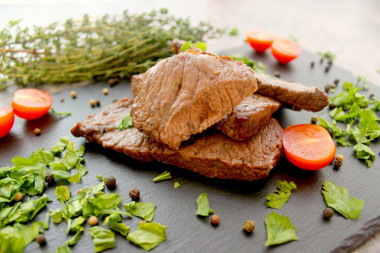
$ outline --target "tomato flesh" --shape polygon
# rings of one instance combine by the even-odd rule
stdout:
[[[247,37],[246,39],[247,41],[254,50],[258,53],[262,53],[266,51],[271,45],[273,41],[276,38],[270,33],[265,31],[261,31],[253,30],[255,31],[250,31],[247,33]]]
[[[12,107],[3,107],[5,108],[0,108],[0,138],[2,138],[6,136],[9,133],[13,126],[14,122],[14,111]]]
[[[283,39],[279,39],[274,41],[271,46],[271,50],[272,54],[280,64],[285,64],[293,60],[299,56],[301,52],[301,48],[298,43],[295,42],[290,40]]]
[[[283,140],[283,146],[285,154],[289,161],[296,166],[302,169],[309,170],[317,170],[329,165],[335,156],[336,148],[334,143],[328,131],[324,128],[318,125],[310,124],[301,124],[287,127],[284,131]]]
[[[12,102],[12,106],[14,109],[14,113],[21,118],[31,120],[39,118],[45,115],[49,110],[52,104],[52,99],[51,95],[43,91],[36,89],[20,89],[15,92]]]

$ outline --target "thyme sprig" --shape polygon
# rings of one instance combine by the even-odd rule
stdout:
[[[81,20],[68,19],[64,24],[54,23],[47,26],[35,26],[31,28],[18,26],[20,20],[10,21],[4,29],[0,30],[0,88],[5,88],[11,84],[17,84],[23,86],[49,83],[53,84],[103,80],[113,77],[125,78],[135,73],[143,72],[163,58],[170,56],[173,53],[169,42],[175,38],[191,41],[203,41],[207,38],[214,38],[224,33],[224,30],[214,28],[209,24],[201,22],[196,26],[191,25],[189,19],[177,18],[169,14],[165,8],[151,13],[130,14],[125,10],[122,15],[116,16],[105,15],[100,18],[94,19],[85,14]]]

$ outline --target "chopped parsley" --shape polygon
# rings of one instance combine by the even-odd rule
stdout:
[[[100,252],[105,250],[110,249],[115,247],[115,234],[111,231],[106,229],[99,226],[96,226],[92,227],[88,230],[92,239],[94,244],[95,252]]]
[[[323,194],[325,200],[327,205],[348,219],[359,219],[360,213],[364,205],[364,201],[353,197],[350,197],[347,188],[343,187],[336,186],[335,183],[325,180],[323,184],[322,194]]]
[[[316,53],[321,56],[323,58],[329,60],[334,61],[336,57],[336,55],[329,51],[322,52],[320,51]]]
[[[174,188],[176,188],[176,189],[180,187],[181,186],[179,182],[175,182],[174,184]]]
[[[135,244],[136,244],[143,248],[143,249],[148,251],[154,248],[160,243],[165,240],[166,240],[166,226],[164,226],[158,223],[139,223],[139,225],[138,229],[128,234],[127,239]]]
[[[292,182],[288,183],[287,181],[283,180],[281,181],[277,181],[277,188],[278,188],[275,193],[271,193],[267,196],[267,200],[266,205],[269,207],[276,209],[281,209],[283,205],[287,202],[291,195],[291,191],[297,188],[294,182]]]
[[[167,180],[172,178],[170,172],[166,171],[165,171],[153,179],[153,182],[159,182],[157,181]]]
[[[130,203],[123,205],[124,209],[128,211],[131,215],[139,217],[145,220],[146,221],[151,222],[153,218],[155,209],[156,208],[155,204],[151,202],[143,203],[137,203],[134,201],[130,202]]]
[[[238,35],[239,32],[237,28],[232,28],[229,33],[230,36],[234,36]]]
[[[112,214],[106,217],[104,222],[103,225],[104,226],[110,223],[109,226],[110,229],[119,233],[123,236],[126,237],[128,234],[130,230],[130,227],[127,226],[123,223],[120,221],[122,220],[120,215],[115,213],[116,214]]]
[[[206,51],[207,49],[207,44],[205,42],[201,42],[193,43],[190,41],[186,41],[181,48],[181,51],[184,52],[188,49],[192,47],[198,48],[199,49],[203,51]]]
[[[130,128],[134,128],[133,127],[132,119],[130,115],[128,115],[124,117],[121,121],[116,127],[117,129],[122,130]]]
[[[197,210],[196,215],[203,216],[207,216],[212,213],[215,212],[210,208],[208,198],[206,193],[201,193],[199,197],[198,196],[196,203],[197,201]]]
[[[265,246],[272,246],[281,244],[294,240],[298,240],[295,227],[291,222],[288,216],[283,216],[275,212],[271,212],[265,219],[265,223],[267,231],[267,241],[265,242]]]
[[[260,73],[264,73],[266,72],[266,68],[264,64],[261,61],[257,62],[244,56],[238,54],[234,54],[231,56],[233,60],[237,61],[241,61],[242,62],[253,69],[253,70],[258,72]]]
[[[57,116],[58,118],[62,118],[68,116],[72,115],[71,114],[71,112],[57,112],[51,107],[50,109],[53,115]]]

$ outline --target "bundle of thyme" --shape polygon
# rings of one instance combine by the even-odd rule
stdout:
[[[176,18],[168,13],[166,9],[149,12],[151,13],[130,14],[125,10],[121,16],[111,16],[107,15],[93,20],[87,14],[80,20],[75,21],[71,19],[62,24],[54,23],[44,27],[22,28],[18,26],[19,21],[11,21],[0,33],[0,88],[5,88],[9,85],[16,84],[23,86],[49,83],[53,84],[103,80],[113,77],[125,78],[135,73],[142,73],[160,60],[173,54],[170,43],[172,39],[177,38],[189,41],[201,41],[221,35],[225,31],[213,28],[210,24],[201,22],[196,26],[191,26],[189,19]]]

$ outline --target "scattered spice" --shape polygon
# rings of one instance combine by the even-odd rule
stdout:
[[[15,195],[14,200],[14,201],[18,202],[22,200],[23,196],[21,192],[19,192]]]
[[[335,104],[330,102],[329,104],[329,108],[332,109],[336,108],[336,105]]]
[[[96,103],[97,102],[93,99],[91,99],[90,98],[89,103],[91,107],[95,107]]]
[[[104,88],[102,91],[104,95],[108,95],[109,92],[107,88]]]
[[[49,186],[54,185],[55,181],[53,175],[52,175],[49,173],[47,173],[45,177],[45,181],[48,185]]]
[[[95,104],[98,108],[100,106],[100,102],[101,101],[97,100],[96,99]]]
[[[116,78],[112,78],[108,80],[109,87],[110,86],[112,87],[119,83],[120,79]]]
[[[324,58],[321,58],[320,60],[320,64],[322,64],[324,60]]]
[[[343,162],[344,160],[344,156],[340,154],[336,156],[336,160]]]
[[[334,84],[337,85],[338,85],[338,84],[340,81],[338,78],[334,80]]]
[[[275,71],[277,72],[274,72],[274,76],[278,78],[280,78],[281,75],[279,71]]]
[[[39,234],[36,239],[36,242],[41,246],[47,245],[46,244],[46,238],[43,234]]]
[[[91,216],[90,218],[89,216],[88,222],[90,226],[94,226],[98,224],[98,218],[95,216]]]
[[[311,61],[310,66],[312,69],[314,67],[315,63],[314,61]]]
[[[218,226],[220,221],[220,216],[216,214],[215,214],[211,216],[211,224],[214,226]]]
[[[316,124],[318,120],[318,117],[314,115],[313,117],[312,115],[311,122],[312,124]]]
[[[61,98],[60,101],[62,103],[65,101],[64,98]]]
[[[332,60],[328,60],[327,64],[328,62],[328,66],[331,66],[333,62]]]
[[[325,208],[323,211],[323,218],[327,220],[331,218],[334,214],[334,212],[332,208]]]
[[[254,231],[255,227],[255,222],[251,220],[246,220],[245,222],[244,220],[243,227],[244,231],[247,233],[252,233]]]
[[[36,136],[39,136],[41,133],[41,129],[37,128],[36,127],[33,131]]]
[[[140,191],[136,188],[131,189],[129,192],[129,196],[132,198],[130,199],[137,200],[138,200],[140,196]]]
[[[107,187],[107,188],[113,190],[111,189],[115,189],[116,185],[116,178],[112,176],[108,176],[106,179],[105,184]]]
[[[336,159],[334,162],[334,169],[339,169],[342,165],[342,161]]]
[[[374,93],[371,93],[369,96],[370,99],[374,99],[375,95]]]
[[[70,94],[70,95],[74,100],[77,96],[77,95],[75,91],[71,91]]]
[[[330,65],[326,66],[324,71],[326,72],[324,73],[328,73],[330,69]]]

